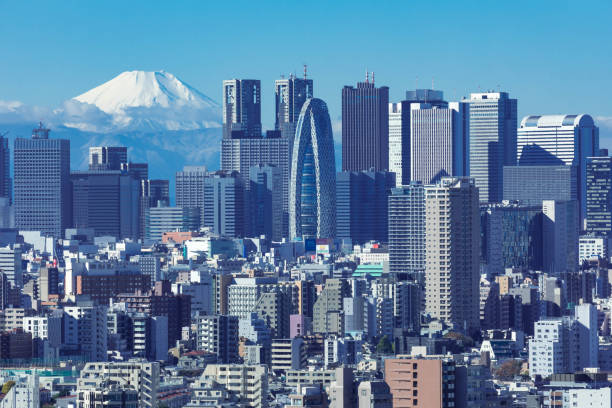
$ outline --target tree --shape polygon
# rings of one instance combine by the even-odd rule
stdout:
[[[506,361],[499,366],[494,372],[495,376],[499,379],[504,381],[508,381],[512,380],[521,373],[522,361],[520,360],[511,359]]]
[[[392,354],[393,352],[393,346],[392,344],[386,335],[379,340],[379,341],[377,345],[376,350],[378,354]]]

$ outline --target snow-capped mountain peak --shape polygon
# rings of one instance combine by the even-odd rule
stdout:
[[[163,71],[148,72],[144,71],[126,71],[107,82],[84,93],[74,98],[78,101],[94,105],[106,113],[115,114],[123,112],[126,108],[139,107],[152,107],[157,106],[165,108],[188,106],[195,108],[217,108],[218,104],[206,96],[182,81],[170,73]]]

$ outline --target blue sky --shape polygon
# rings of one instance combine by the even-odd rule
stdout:
[[[315,95],[328,102],[333,120],[340,116],[341,86],[362,81],[366,69],[376,72],[376,83],[389,86],[392,100],[400,100],[406,89],[414,88],[418,77],[418,87],[430,87],[433,77],[437,89],[445,91],[446,99],[453,100],[474,91],[501,88],[519,99],[519,115],[586,112],[601,118],[602,135],[606,134],[605,125],[612,129],[612,44],[612,1],[443,1],[353,2],[193,1],[0,1],[0,100],[17,100],[28,104],[52,107],[105,81],[126,70],[165,70],[171,72],[217,101],[221,100],[221,80],[235,77],[262,79],[264,126],[273,124],[273,81],[282,74],[301,71],[305,62],[315,82]]]

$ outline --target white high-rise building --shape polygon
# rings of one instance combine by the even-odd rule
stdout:
[[[64,337],[63,344],[90,361],[106,361],[107,357],[107,339],[108,335],[107,318],[107,307],[98,305],[88,305],[86,306],[68,306],[64,307]]]
[[[268,369],[266,365],[209,364],[206,367],[202,377],[212,378],[218,383],[222,385],[231,393],[236,395],[250,407],[259,408],[263,408],[268,407]]]
[[[442,177],[449,176],[467,176],[468,143],[467,116],[468,109],[465,103],[451,102],[446,109],[427,103],[414,103],[410,105],[410,180],[422,181],[424,184],[435,183]]]
[[[578,332],[575,320],[569,317],[557,318],[559,319],[541,320],[535,323],[534,330],[534,338],[529,341],[529,373],[533,379],[537,374],[545,378],[556,373],[570,373],[575,371],[578,367]]]
[[[553,165],[572,165],[578,167],[578,195],[580,203],[586,203],[586,163],[588,157],[599,156],[599,130],[590,115],[581,114],[577,115],[558,115],[526,116],[521,122],[517,137],[517,161],[520,166]],[[581,207],[581,219],[586,218],[586,204]]]
[[[438,184],[425,187],[426,241],[426,264],[425,273],[426,295],[426,311],[434,318],[440,319],[458,330],[469,331],[479,328],[479,297],[480,229],[479,195],[473,179],[467,178],[449,178],[442,178]]]
[[[389,171],[395,173],[396,177],[396,186],[401,186],[410,182],[410,169],[409,144],[410,140],[409,136],[410,132],[410,103],[405,101],[397,103],[389,103]]]

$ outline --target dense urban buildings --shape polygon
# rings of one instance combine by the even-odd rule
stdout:
[[[517,127],[517,101],[504,92],[476,93],[457,102],[445,102],[442,90],[410,89],[403,100],[389,104],[389,88],[375,86],[373,74],[357,86],[337,90],[337,102],[342,102],[342,165],[337,168],[331,116],[327,103],[313,97],[313,83],[305,68],[303,77],[291,76],[274,81],[274,126],[263,131],[261,113],[262,90],[259,79],[223,81],[223,125],[204,137],[218,133],[221,160],[202,162],[200,152],[213,146],[193,145],[193,165],[175,168],[174,196],[169,179],[157,178],[158,164],[129,161],[132,146],[94,145],[79,160],[85,169],[70,169],[69,140],[52,139],[41,123],[31,139],[17,138],[14,145],[14,187],[10,175],[10,142],[0,136],[0,385],[0,408],[61,407],[296,407],[513,407],[518,408],[612,406],[612,373],[611,160],[606,149],[599,150],[598,128],[590,115],[527,116]]]

